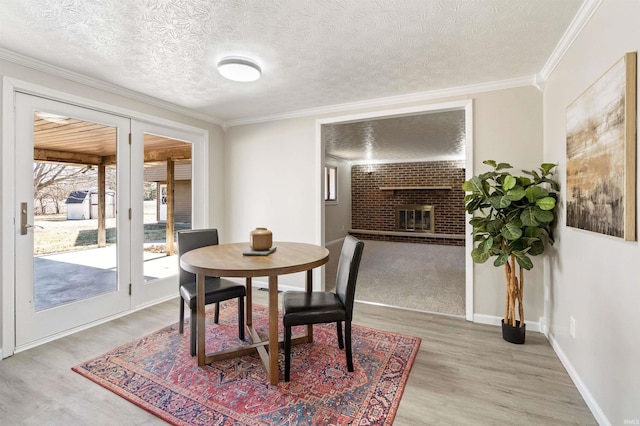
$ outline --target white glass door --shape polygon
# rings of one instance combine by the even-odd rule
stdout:
[[[193,188],[196,183],[193,178],[192,155],[195,137],[184,132],[158,125],[133,120],[132,127],[132,201],[134,207],[132,230],[132,263],[143,267],[133,269],[133,306],[137,308],[178,296],[178,259],[177,234],[180,230],[192,228],[194,215]]]
[[[34,345],[88,324],[116,315],[131,308],[130,284],[131,280],[131,191],[130,119],[21,93],[16,93],[16,127],[15,206],[16,210],[15,345],[17,350]]]

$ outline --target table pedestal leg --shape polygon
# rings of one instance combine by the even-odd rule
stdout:
[[[205,365],[206,352],[205,343],[205,276],[201,274],[197,274],[196,282],[197,314],[197,318],[191,318],[191,321],[197,320],[196,328],[197,330],[197,342],[196,340],[198,364],[200,366]]]
[[[275,276],[269,276],[269,369],[268,373],[270,378],[270,383],[273,385],[277,384],[279,380],[278,345],[279,340],[278,335],[278,278]]]
[[[252,328],[252,278],[247,276],[246,281],[246,308],[245,323],[248,328]]]
[[[313,287],[312,270],[308,270],[306,273],[306,291],[307,293],[311,293],[313,291]],[[313,340],[313,326],[314,325],[311,324],[307,325],[307,342],[312,344]]]

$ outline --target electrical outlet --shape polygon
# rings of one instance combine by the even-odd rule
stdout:
[[[571,337],[575,339],[575,318],[572,316],[570,316],[570,333]]]

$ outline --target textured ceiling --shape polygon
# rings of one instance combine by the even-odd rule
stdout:
[[[461,110],[379,119],[351,123],[325,124],[321,127],[327,155],[354,162],[396,161],[443,160],[464,159],[465,125],[465,112]]]
[[[0,48],[114,85],[160,99],[225,122],[237,121],[335,105],[534,76],[540,72],[583,2],[577,0],[157,0],[0,0]],[[246,56],[256,59],[263,71],[263,77],[255,83],[228,82],[218,74],[215,65],[221,58],[229,55]]]

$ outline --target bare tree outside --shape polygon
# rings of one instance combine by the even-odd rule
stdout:
[[[90,166],[81,166],[39,162],[34,164],[34,200],[37,207],[34,210],[37,215],[56,214],[61,214],[65,212],[63,207],[67,198],[71,191],[83,189],[89,189],[97,186],[97,168]],[[116,170],[113,166],[106,169],[106,189],[116,190]]]

